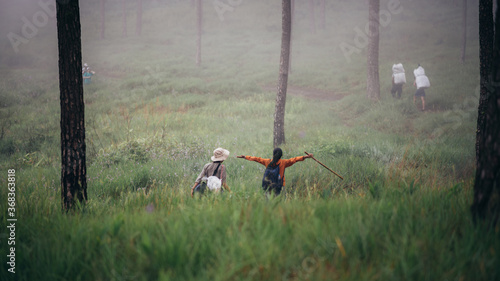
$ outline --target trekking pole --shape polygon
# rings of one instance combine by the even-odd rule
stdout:
[[[343,180],[343,177],[338,174],[319,161],[316,159],[310,154],[306,152],[304,153],[307,154],[309,156],[318,163],[324,167],[328,170],[333,173],[337,176]]]

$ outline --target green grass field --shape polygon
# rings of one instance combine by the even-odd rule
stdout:
[[[195,14],[190,1],[144,1],[143,35],[135,35],[135,3],[128,0],[128,37],[122,38],[121,1],[107,1],[106,38],[100,41],[99,0],[81,2],[83,60],[96,72],[91,85],[85,85],[88,203],[76,212],[61,213],[57,35],[54,25],[48,24],[14,54],[8,39],[0,50],[0,201],[0,220],[8,226],[8,169],[15,169],[16,187],[15,274],[8,272],[9,228],[0,229],[0,280],[496,280],[500,279],[500,227],[473,224],[469,209],[472,203],[479,76],[477,2],[470,2],[466,63],[461,63],[461,9],[448,1],[401,1],[401,12],[393,15],[381,29],[380,52],[381,101],[373,102],[366,98],[366,56],[364,47],[347,58],[338,46],[343,42],[353,45],[357,28],[364,29],[368,12],[364,2],[336,1],[327,3],[326,28],[310,32],[308,4],[297,0],[292,56],[285,120],[286,145],[282,146],[286,158],[309,153],[345,178],[341,180],[309,158],[287,169],[285,195],[266,201],[260,189],[264,166],[235,158],[238,154],[271,157],[274,111],[279,65],[281,29],[280,1],[233,1],[231,9],[219,16],[214,2],[205,0],[202,66],[195,66],[196,41]],[[216,147],[224,147],[232,153],[225,162],[230,189],[234,192],[191,199],[189,192],[198,174]],[[422,63],[432,83],[426,95],[427,110],[423,112],[413,102],[413,68]],[[391,64],[400,62],[405,66],[407,80],[401,100],[391,98]],[[30,19],[37,6],[1,28],[2,33],[21,31],[23,15]],[[381,1],[381,10],[387,10],[390,1]]]

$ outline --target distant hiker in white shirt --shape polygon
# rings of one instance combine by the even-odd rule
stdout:
[[[417,88],[417,90],[414,95],[414,104],[416,104],[416,98],[420,96],[422,103],[422,111],[425,111],[425,88],[429,88],[430,86],[430,82],[428,78],[425,74],[424,68],[419,64],[417,69],[414,70],[414,75],[415,79],[414,84]]]
[[[405,72],[402,64],[400,63],[398,64],[394,64],[392,67],[392,73],[393,71],[392,78],[392,86],[391,93],[394,99],[395,98],[401,98],[402,90],[403,90],[403,86],[406,82]]]

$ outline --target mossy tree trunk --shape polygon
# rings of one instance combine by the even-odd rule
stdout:
[[[274,140],[273,142],[275,148],[285,143],[284,121],[288,76],[289,63],[291,32],[291,0],[282,0],[282,28],[281,49],[280,62],[278,86],[274,118]]]
[[[61,134],[61,189],[62,209],[67,210],[73,209],[77,200],[82,203],[87,200],[86,168],[86,156],[85,133],[83,89],[81,43],[81,33],[79,7],[79,0],[73,0],[71,1],[56,1],[59,60],[59,77],[60,99],[61,118],[60,122]]]

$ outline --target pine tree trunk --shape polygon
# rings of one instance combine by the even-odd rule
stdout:
[[[292,68],[293,50],[293,30],[295,25],[294,21],[295,15],[295,0],[291,0],[291,17],[290,38],[290,42],[289,61],[289,74],[292,74]]]
[[[321,0],[321,14],[320,23],[320,27],[322,30],[326,29],[326,0]]]
[[[197,21],[197,42],[196,61],[196,65],[199,66],[201,65],[201,52],[202,32],[203,8],[202,4],[202,0],[198,0],[196,1]]]
[[[126,4],[126,0],[122,0],[122,8],[123,14],[122,31],[122,37],[126,37],[127,35],[127,13]]]
[[[78,0],[73,0],[61,4],[56,0],[59,59],[59,79],[60,97],[61,119],[60,123],[61,133],[61,189],[62,209],[69,210],[75,206],[76,200],[82,203],[87,200],[86,165],[85,124],[84,119],[83,80],[82,76],[81,33],[79,9],[79,4]]]
[[[101,40],[105,38],[105,0],[101,0],[100,5],[101,23],[101,29],[100,38]]]
[[[482,0],[479,5],[480,21],[480,93],[480,100],[478,116],[478,128],[476,138],[476,148],[477,164],[474,188],[474,200],[470,210],[476,222],[479,219],[488,219],[495,225],[500,218],[500,125],[500,82],[500,31],[500,21],[496,20],[496,25],[493,20],[493,5],[492,0]],[[500,19],[500,12],[497,10],[496,18]],[[497,6],[499,1],[496,0]]]
[[[282,0],[282,30],[281,49],[280,62],[278,86],[274,119],[274,147],[277,147],[285,143],[284,122],[287,86],[290,49],[291,23],[291,0]]]
[[[315,13],[314,9],[315,3],[314,5],[314,0],[309,0],[310,19],[310,27],[311,33],[315,34],[316,33],[315,20]]]
[[[488,103],[487,86],[490,81],[489,77],[491,68],[490,63],[492,59],[493,42],[494,34],[494,29],[492,5],[493,0],[485,0],[479,2],[479,28],[480,54],[480,96],[478,112],[478,116],[476,136],[476,166],[479,165],[480,142],[481,144],[484,129],[486,105]]]
[[[466,50],[467,32],[467,0],[463,0],[463,8],[462,19],[463,17],[462,24],[462,47],[461,62],[464,63],[465,61]]]
[[[136,35],[141,36],[142,32],[142,0],[138,0],[137,14],[136,29]]]
[[[369,4],[369,42],[367,48],[367,95],[369,99],[375,100],[379,100],[380,98],[379,64],[379,18],[380,0],[368,0]]]

